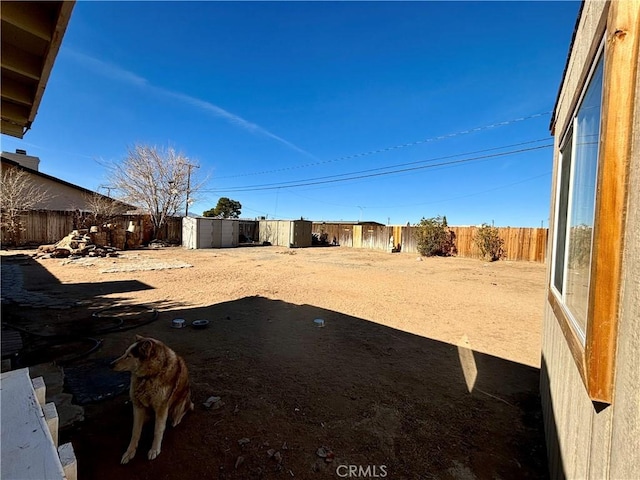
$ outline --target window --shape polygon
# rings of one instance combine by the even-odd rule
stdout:
[[[553,265],[553,289],[557,294],[578,337],[584,346],[586,339],[594,223],[602,99],[603,75],[603,57],[601,53],[583,98],[571,123],[571,127],[561,146],[557,193],[556,232]]]

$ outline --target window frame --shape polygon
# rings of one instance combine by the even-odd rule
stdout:
[[[613,404],[616,354],[625,224],[627,212],[628,180],[631,151],[634,106],[635,96],[635,81],[638,64],[638,41],[639,9],[630,2],[610,2],[604,14],[586,60],[567,115],[562,126],[560,141],[556,143],[555,162],[555,180],[553,185],[552,208],[551,262],[548,271],[548,302],[560,326],[589,396],[594,403]],[[561,152],[569,135],[575,140],[574,120],[601,55],[605,55],[604,60],[595,206],[585,335],[583,341],[574,326],[572,319],[555,286],[556,252],[562,158]],[[565,234],[565,261],[567,255]]]
[[[569,325],[573,330],[577,340],[582,346],[586,346],[586,340],[589,311],[589,305],[587,305],[587,319],[584,328],[572,312],[565,299],[570,251],[569,244],[571,221],[574,205],[572,201],[575,185],[574,177],[578,158],[577,142],[581,134],[578,125],[579,113],[601,60],[605,62],[604,48],[605,42],[603,37],[591,65],[590,69],[575,109],[573,110],[566,128],[558,147],[558,165],[554,200],[555,216],[551,263],[551,278],[549,286]],[[560,232],[558,225],[562,203],[561,198],[564,192],[565,180],[567,181],[566,208],[564,215],[564,224],[562,258],[562,290],[558,290],[556,283],[556,278],[558,266],[557,249]],[[604,84],[600,93],[600,122],[598,134],[598,142],[602,145],[602,107],[604,91]],[[590,266],[593,262],[593,251],[595,232],[592,232],[590,250]],[[565,169],[565,150],[569,147],[569,167],[567,172]],[[598,158],[597,169],[600,170],[600,151],[598,151]],[[597,199],[597,188],[594,188],[594,198]],[[598,172],[596,172],[596,183],[597,185]],[[594,207],[594,224],[596,212]],[[588,282],[591,283],[591,274]]]

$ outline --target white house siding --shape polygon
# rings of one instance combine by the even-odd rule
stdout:
[[[589,398],[562,331],[550,306],[546,305],[543,332],[541,390],[551,478],[594,479],[640,479],[640,217],[637,213],[640,209],[640,127],[640,76],[637,71],[636,96],[630,178],[629,195],[625,231],[621,288],[621,299],[615,371],[614,403],[599,411]],[[608,4],[590,1],[585,4],[556,111],[554,179],[557,173],[559,144],[564,125],[575,107],[574,94],[581,90],[585,66],[589,61],[593,46],[600,40],[603,23],[606,19]],[[549,234],[549,253],[554,236]]]

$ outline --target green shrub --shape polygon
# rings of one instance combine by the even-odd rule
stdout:
[[[448,229],[446,217],[437,216],[432,218],[422,218],[419,224],[416,225],[414,233],[417,243],[417,249],[421,256],[448,256],[455,253],[455,248],[454,233]]]
[[[480,250],[483,257],[484,258],[490,261],[496,261],[503,257],[505,254],[503,246],[504,242],[499,236],[498,229],[487,224],[483,224],[476,232],[474,236],[474,242]]]

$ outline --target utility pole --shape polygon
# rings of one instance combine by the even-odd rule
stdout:
[[[107,190],[107,197],[111,198],[110,195],[111,190],[114,189],[115,189],[115,187],[108,185],[100,185],[99,188],[103,188]]]
[[[186,197],[185,216],[188,216],[188,212],[190,197],[190,182],[191,170],[193,167],[198,168],[200,167],[197,165],[191,164],[187,164],[188,170],[187,184]]]

